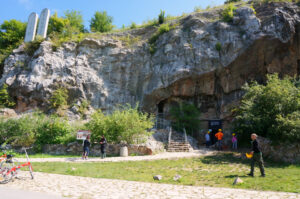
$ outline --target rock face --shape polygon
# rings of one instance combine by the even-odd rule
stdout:
[[[93,108],[99,108],[109,111],[118,104],[128,103],[133,105],[139,102],[143,110],[154,113],[158,111],[158,104],[162,112],[168,113],[170,107],[182,101],[193,102],[202,111],[201,119],[221,119],[231,121],[231,108],[238,103],[243,94],[241,87],[247,82],[254,80],[265,82],[265,74],[277,72],[281,75],[289,75],[293,76],[300,73],[299,40],[300,42],[299,9],[295,4],[287,3],[277,3],[255,8],[256,14],[248,6],[237,8],[233,22],[227,23],[219,20],[220,9],[207,12],[195,13],[169,23],[177,24],[176,28],[160,36],[155,44],[157,52],[150,54],[148,40],[153,35],[157,28],[151,27],[104,35],[97,39],[93,38],[86,38],[79,43],[70,42],[62,45],[57,51],[53,51],[51,41],[44,41],[33,56],[28,56],[21,47],[6,59],[1,82],[9,85],[10,93],[17,101],[17,111],[21,112],[34,107],[47,108],[49,96],[58,85],[64,85],[68,89],[70,96],[70,104],[86,99],[90,101]],[[130,45],[123,39],[129,35],[138,39]],[[222,47],[217,51],[216,44]]]
[[[292,144],[288,143],[274,144],[268,139],[261,137],[260,136],[258,140],[260,144],[260,146],[264,156],[268,157],[276,161],[281,161],[289,163],[300,163],[300,143],[296,143]]]

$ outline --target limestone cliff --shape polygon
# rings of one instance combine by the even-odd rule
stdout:
[[[155,113],[159,107],[160,111],[168,112],[169,107],[181,101],[189,101],[195,103],[201,111],[203,119],[218,119],[231,120],[231,107],[237,104],[243,94],[241,88],[244,83],[254,80],[264,82],[266,73],[272,73],[277,72],[281,75],[300,75],[300,53],[299,49],[300,33],[300,11],[297,5],[289,3],[274,3],[254,8],[256,13],[247,5],[239,7],[232,22],[228,23],[220,20],[221,8],[198,13],[194,13],[168,23],[177,24],[175,29],[161,35],[155,43],[156,49],[154,54],[150,54],[148,40],[155,32],[158,27],[148,27],[103,35],[98,38],[86,38],[79,43],[71,42],[65,43],[54,52],[51,41],[44,41],[33,56],[28,56],[21,47],[6,59],[1,82],[9,85],[10,93],[17,101],[17,110],[22,112],[26,109],[36,107],[43,108],[47,107],[49,98],[53,90],[59,84],[63,84],[68,88],[70,95],[70,103],[77,103],[83,99],[90,100],[92,108],[100,108],[108,111],[118,104],[139,102],[144,110]],[[129,44],[122,39],[129,36],[137,38],[133,44]]]

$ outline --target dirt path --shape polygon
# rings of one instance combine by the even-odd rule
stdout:
[[[104,159],[98,158],[90,158],[87,160],[82,160],[80,157],[76,158],[33,158],[29,160],[32,162],[88,162],[110,162],[131,161],[138,161],[149,160],[170,159],[186,158],[191,157],[199,157],[207,155],[211,155],[215,153],[215,151],[214,151],[203,149],[199,150],[195,150],[192,152],[185,152],[171,153],[167,152],[154,155],[142,156],[138,156],[118,157],[109,157]],[[25,162],[26,160],[27,159],[21,158],[17,158],[19,162]]]
[[[31,180],[27,171],[20,174],[23,175],[23,179],[17,179],[10,183],[5,185],[0,185],[0,188],[9,188],[57,195],[74,199],[102,199],[119,198],[125,199],[129,198],[142,199],[146,198],[149,199],[159,199],[157,198],[165,199],[169,198],[176,199],[237,199],[235,198],[250,199],[300,199],[300,194],[277,192],[273,192],[255,191],[238,189],[220,188],[189,186],[174,185],[153,183],[136,182],[120,180],[102,179],[91,178],[42,173],[35,173],[35,179]]]

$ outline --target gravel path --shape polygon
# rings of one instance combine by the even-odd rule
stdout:
[[[181,152],[173,153],[167,152],[154,155],[142,156],[138,156],[118,157],[109,157],[104,159],[98,158],[90,158],[87,160],[82,160],[80,157],[76,158],[33,158],[29,160],[32,162],[88,162],[110,162],[131,161],[136,161],[149,160],[170,159],[186,158],[193,157],[199,157],[207,155],[211,155],[217,152],[210,150],[202,149],[200,150],[195,150],[191,152]],[[19,162],[25,162],[26,160],[27,159],[21,158],[17,158]]]
[[[54,174],[40,173],[36,172],[34,181],[30,179],[28,172],[22,172],[22,179],[15,179],[14,182],[4,185],[0,185],[0,188],[10,188],[34,192],[38,192],[50,194],[57,194],[57,195],[74,199],[104,199],[116,198],[125,199],[129,198],[142,199],[165,199],[169,198],[176,199],[232,199],[240,198],[245,199],[300,199],[300,194],[277,192],[273,192],[255,191],[238,189],[220,188],[205,187],[189,186],[173,185],[153,183],[136,182],[119,180],[101,179],[92,178],[61,175]]]

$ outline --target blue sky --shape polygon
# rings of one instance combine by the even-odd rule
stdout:
[[[86,28],[89,28],[89,22],[96,10],[97,11],[107,11],[109,15],[114,17],[114,23],[117,27],[121,27],[123,24],[128,25],[132,22],[139,24],[149,19],[152,19],[158,15],[161,9],[166,11],[166,14],[176,15],[180,15],[184,12],[187,13],[192,12],[195,6],[200,6],[205,9],[208,5],[213,6],[223,4],[225,0],[0,0],[1,4],[0,11],[0,24],[5,20],[16,19],[25,22],[31,12],[35,12],[39,14],[43,8],[49,8],[52,15],[56,10],[59,16],[62,16],[65,10],[80,10],[83,16]]]

